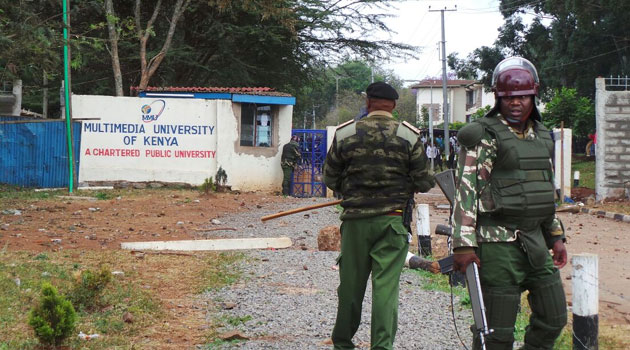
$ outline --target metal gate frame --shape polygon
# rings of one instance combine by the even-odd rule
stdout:
[[[327,130],[301,129],[293,129],[291,134],[299,137],[299,146],[302,157],[298,165],[293,174],[290,190],[291,195],[297,197],[326,197],[326,187],[323,182],[323,165],[326,157],[327,149]]]

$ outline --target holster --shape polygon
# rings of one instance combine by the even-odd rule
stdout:
[[[517,239],[521,247],[525,252],[528,258],[530,265],[534,268],[539,268],[543,267],[549,254],[546,242],[540,230],[526,231],[517,230]]]

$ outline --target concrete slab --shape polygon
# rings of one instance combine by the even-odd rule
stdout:
[[[196,240],[170,241],[125,242],[120,244],[122,249],[135,250],[165,250],[188,251],[232,250],[259,249],[273,248],[278,249],[287,248],[291,246],[293,241],[288,237],[252,238],[230,239]]]

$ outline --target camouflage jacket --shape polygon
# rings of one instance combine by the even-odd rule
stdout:
[[[508,242],[517,240],[514,232],[502,226],[477,226],[477,217],[479,213],[489,212],[494,205],[488,191],[483,191],[489,184],[494,162],[496,161],[497,147],[497,141],[485,130],[480,142],[475,146],[469,148],[461,147],[458,163],[458,180],[452,219],[453,227],[453,245],[454,249],[466,247],[476,247],[478,242]],[[542,232],[549,245],[559,239],[564,239],[564,229],[558,217],[554,215],[542,224]],[[537,137],[533,127],[534,123],[530,120],[525,131],[521,133],[512,128],[501,116],[497,116],[518,137],[522,139],[529,139]]]
[[[284,145],[282,150],[281,161],[281,167],[290,167],[294,168],[297,164],[297,162],[301,159],[301,155],[297,141],[290,141],[289,143]]]
[[[341,205],[344,209],[340,219],[351,219],[381,215],[398,210],[404,209],[407,201],[416,192],[426,192],[434,186],[435,181],[427,166],[427,158],[419,138],[419,131],[409,124],[397,122],[390,113],[383,111],[374,111],[359,121],[343,124],[336,130],[334,139],[325,161],[323,174],[325,184],[334,191],[342,194],[343,198]]]

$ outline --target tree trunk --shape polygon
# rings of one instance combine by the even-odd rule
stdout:
[[[108,27],[109,36],[110,44],[110,54],[112,58],[112,65],[114,77],[115,87],[115,92],[116,96],[122,96],[124,95],[123,91],[122,76],[120,65],[119,55],[118,50],[118,42],[119,38],[118,31],[118,27],[114,20],[116,18],[113,7],[113,0],[105,0],[105,10]]]
[[[141,29],[140,12],[140,4],[141,0],[136,0],[135,13],[135,19],[138,32],[138,37],[140,41],[141,78],[138,88],[139,91],[145,90],[147,87],[151,78],[157,70],[167,53],[170,47],[177,23],[179,19],[189,4],[190,0],[177,0],[173,12],[168,32],[161,50],[147,62],[147,56],[146,47],[153,24],[158,15],[161,4],[161,0],[157,0],[153,13],[144,30]]]

